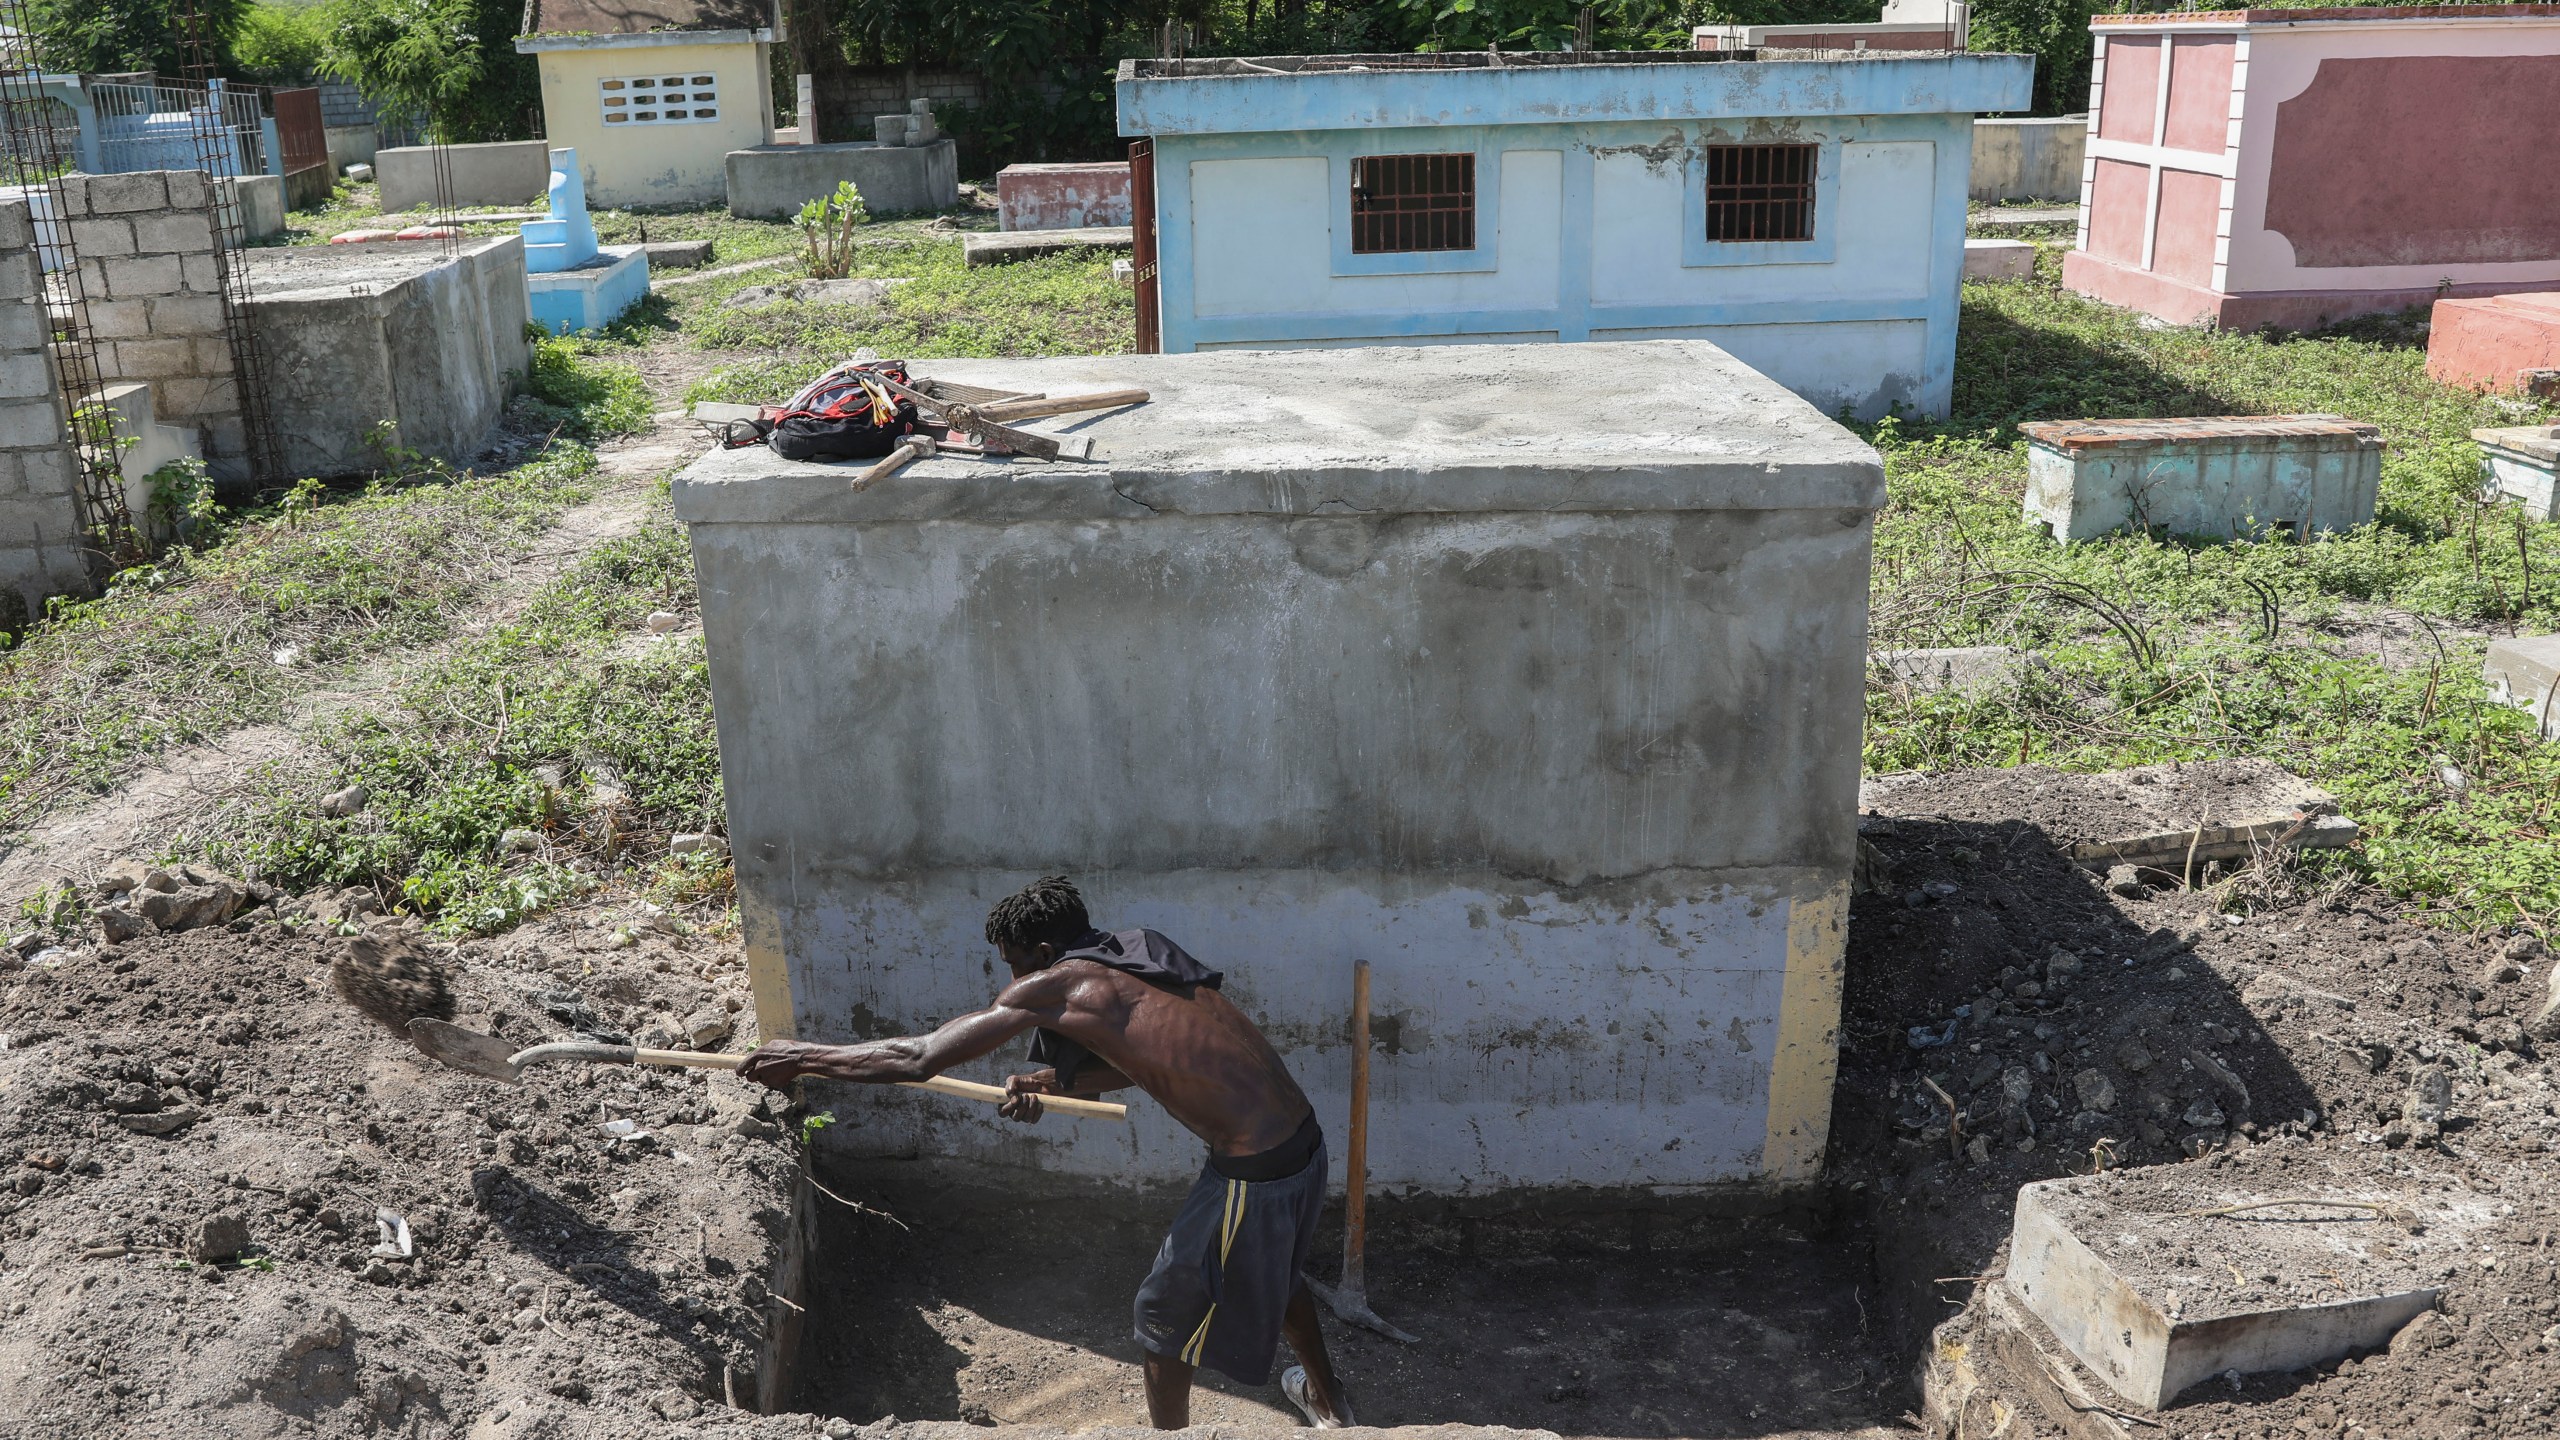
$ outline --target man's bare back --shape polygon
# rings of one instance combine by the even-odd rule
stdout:
[[[1089,1096],[1135,1085],[1210,1147],[1209,1164],[1138,1298],[1136,1339],[1144,1351],[1150,1418],[1161,1429],[1186,1425],[1192,1370],[1205,1359],[1246,1383],[1261,1383],[1275,1341],[1283,1336],[1302,1363],[1283,1376],[1282,1390],[1319,1426],[1352,1423],[1299,1271],[1321,1207],[1325,1174],[1322,1136],[1307,1098],[1258,1027],[1219,992],[1220,976],[1153,931],[1093,932],[1079,895],[1062,877],[1039,881],[991,913],[987,933],[1015,977],[986,1009],[950,1020],[929,1034],[845,1046],[769,1041],[739,1065],[741,1075],[780,1090],[804,1076],[875,1084],[925,1080],[1037,1030],[1034,1054],[1060,1057],[1051,1067],[1011,1076],[1001,1114],[1027,1123],[1041,1118],[1041,1095]],[[1213,1293],[1191,1294],[1212,1258],[1227,1280],[1226,1320]],[[1202,1250],[1177,1255],[1178,1241]]]

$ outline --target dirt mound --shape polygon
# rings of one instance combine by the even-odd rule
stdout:
[[[349,943],[326,927],[240,922],[40,953],[0,980],[0,1411],[69,1433],[228,1435],[632,1435],[676,1419],[764,1424],[723,1407],[728,1395],[753,1404],[758,1349],[779,1306],[765,1288],[788,1235],[796,1159],[762,1092],[724,1074],[564,1066],[510,1087],[440,1069],[339,1001],[327,972]],[[560,922],[452,956],[461,1021],[524,1043],[563,1036],[567,1025],[663,1029],[743,1000],[735,959],[714,946],[652,931],[642,944]]]
[[[1893,1291],[1963,1305],[1976,1278],[2000,1271],[2017,1185],[2100,1166],[2191,1164],[2207,1168],[2214,1185],[2295,1193],[2311,1182],[2489,1202],[2495,1216],[2418,1338],[2387,1353],[2191,1391],[2140,1433],[2245,1440],[2261,1436],[2552,1434],[2552,1396],[2560,1391],[2560,1307],[2552,1292],[2560,1207],[2548,1179],[2560,1166],[2560,1090],[2525,1028],[2543,1000],[2553,959],[2534,938],[2447,932],[2365,905],[2315,896],[2267,906],[2241,919],[2216,913],[2207,893],[2171,890],[2121,898],[2063,858],[2061,840],[2028,823],[1908,818],[1861,824],[1889,880],[1853,903],[1842,1069],[1831,1152],[1834,1179],[1861,1188]],[[1943,807],[1905,793],[1901,809],[1960,813],[1978,778],[1953,775]],[[1919,1302],[1900,1315],[1906,1334],[1924,1333],[1950,1312]]]

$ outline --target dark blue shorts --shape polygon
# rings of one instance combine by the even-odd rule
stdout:
[[[1135,1301],[1135,1339],[1147,1351],[1197,1366],[1206,1365],[1248,1386],[1268,1383],[1284,1313],[1310,1257],[1327,1184],[1327,1156],[1319,1134],[1311,1157],[1299,1172],[1273,1181],[1234,1179],[1206,1166],[1175,1220]]]

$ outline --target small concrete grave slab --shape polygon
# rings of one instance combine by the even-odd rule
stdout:
[[[802,280],[769,285],[746,286],[722,301],[723,309],[740,309],[783,302],[869,307],[877,307],[892,289],[913,283],[906,277],[873,277],[825,280]]]
[[[2031,241],[2002,238],[1969,237],[1965,242],[1964,279],[1980,281],[2009,281],[2030,279],[2033,275],[2038,247]]]
[[[2359,831],[2327,792],[2262,759],[2186,763],[2173,763],[2094,773],[2070,773],[2033,765],[1986,772],[1952,787],[1945,777],[1910,772],[1872,776],[1861,785],[1861,810],[1887,816],[1939,815],[1974,821],[2025,820],[2045,830],[2077,865],[2100,872],[2125,864],[2175,879],[2192,863],[2247,858],[2262,848],[2341,848],[2353,842]]]
[[[2018,1192],[2005,1287],[2105,1384],[2133,1405],[2156,1409],[2210,1376],[2296,1369],[2386,1343],[2400,1327],[2435,1305],[2444,1278],[2463,1262],[2470,1239],[2494,1221],[2495,1199],[2459,1189],[2393,1190],[2378,1184],[2334,1184],[2270,1193],[2198,1167],[2149,1167],[2033,1183]]]
[[[963,239],[964,263],[970,267],[1006,263],[1079,249],[1129,250],[1133,247],[1133,230],[1128,227],[1086,227],[1069,229],[971,234]]]
[[[680,270],[697,268],[708,263],[712,255],[713,241],[706,239],[644,242],[639,246],[652,269]]]
[[[2543,737],[2560,740],[2560,636],[2502,638],[2491,642],[2484,665],[2484,677],[2494,698],[2530,712],[2537,720]]]
[[[2522,426],[2474,429],[2470,436],[2481,448],[2487,488],[2521,503],[2530,518],[2546,521],[2560,519],[2560,426]]]
[[[2373,519],[2383,444],[2378,426],[2328,414],[2292,415],[2054,421],[2021,425],[2030,447],[2024,515],[2060,541],[2079,541],[2127,529],[2216,537],[2286,533],[2298,535],[2349,528]]]
[[[1967,693],[2007,688],[2019,675],[2024,659],[2013,646],[1977,646],[1907,648],[1872,651],[1869,657],[1871,676],[1887,684],[1903,686],[1920,693],[1955,691]]]

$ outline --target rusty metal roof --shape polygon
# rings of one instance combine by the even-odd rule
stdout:
[[[711,31],[772,29],[776,24],[772,0],[526,0],[522,35],[624,35],[693,30]]]
[[[2235,416],[2092,419],[2026,423],[2017,428],[2034,444],[2065,451],[2113,447],[2283,439],[2323,439],[2361,445],[2382,445],[2379,426],[2332,414],[2317,413],[2268,416]]]

